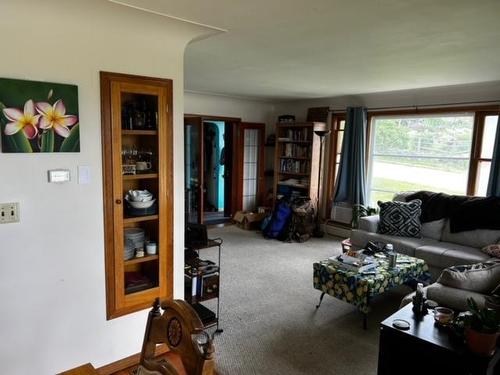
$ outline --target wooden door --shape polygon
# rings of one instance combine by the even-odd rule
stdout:
[[[203,156],[204,150],[203,138],[204,140],[203,125],[203,117],[187,116],[184,119],[184,136],[185,142],[184,146],[185,154],[185,211],[187,223],[203,223],[204,202],[203,200],[204,192],[204,178],[203,174],[204,166],[204,160]]]
[[[237,127],[237,141],[233,146],[234,157],[237,167],[234,172],[236,176],[236,206],[237,210],[256,211],[257,207],[262,203],[265,191],[265,180],[264,174],[265,162],[264,158],[265,152],[265,124],[261,123],[246,123],[242,122]]]

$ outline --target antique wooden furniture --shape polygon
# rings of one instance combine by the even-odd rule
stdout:
[[[205,332],[201,321],[191,306],[183,300],[165,300],[161,305],[158,298],[148,316],[148,317],[139,367],[136,375],[160,374],[165,375],[214,375],[214,348],[210,336]],[[167,354],[165,359],[155,359],[155,349],[158,344],[167,344],[170,350]]]
[[[325,124],[321,123],[308,122],[304,123],[276,123],[276,141],[274,171],[274,200],[282,196],[308,196],[315,204],[318,197],[319,189],[318,182],[320,150],[320,137],[314,134],[313,130],[316,124]]]
[[[106,277],[107,319],[110,319],[146,308],[158,297],[163,299],[172,298],[173,282],[173,239],[172,220],[173,204],[172,85],[171,80],[101,72],[102,146]],[[143,231],[146,239],[156,242],[157,249],[156,254],[134,257],[132,247],[132,259],[125,258],[127,248],[124,244],[124,233],[135,229]],[[125,200],[125,195],[130,190],[149,190],[157,201],[149,212],[139,212],[132,210]]]
[[[98,375],[98,373],[93,366],[89,363],[86,364],[78,367],[58,374],[59,375]]]

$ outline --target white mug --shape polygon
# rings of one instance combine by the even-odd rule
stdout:
[[[150,162],[143,161],[140,161],[136,162],[136,169],[137,171],[141,171],[150,170],[152,167],[152,163]]]
[[[155,242],[147,242],[146,245],[146,253],[149,255],[155,255],[157,252],[157,246]]]

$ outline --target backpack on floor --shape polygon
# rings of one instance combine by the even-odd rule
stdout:
[[[272,215],[271,219],[263,231],[264,237],[272,239],[274,238],[279,239],[283,232],[287,232],[292,213],[292,209],[288,203],[284,201],[279,201],[276,205],[275,209]]]
[[[305,242],[312,236],[315,226],[315,208],[309,197],[305,197],[303,198],[296,198],[292,204],[292,210],[293,212],[289,232],[290,239],[299,242]]]

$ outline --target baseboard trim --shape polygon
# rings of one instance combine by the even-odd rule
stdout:
[[[118,372],[139,364],[141,352],[127,357],[119,360],[104,366],[97,368],[97,372],[101,375],[112,375]],[[155,356],[159,356],[165,354],[170,350],[166,344],[162,344],[156,347]]]
[[[323,226],[325,232],[333,236],[344,238],[349,238],[351,235],[351,228],[333,224],[335,223],[328,223]]]

